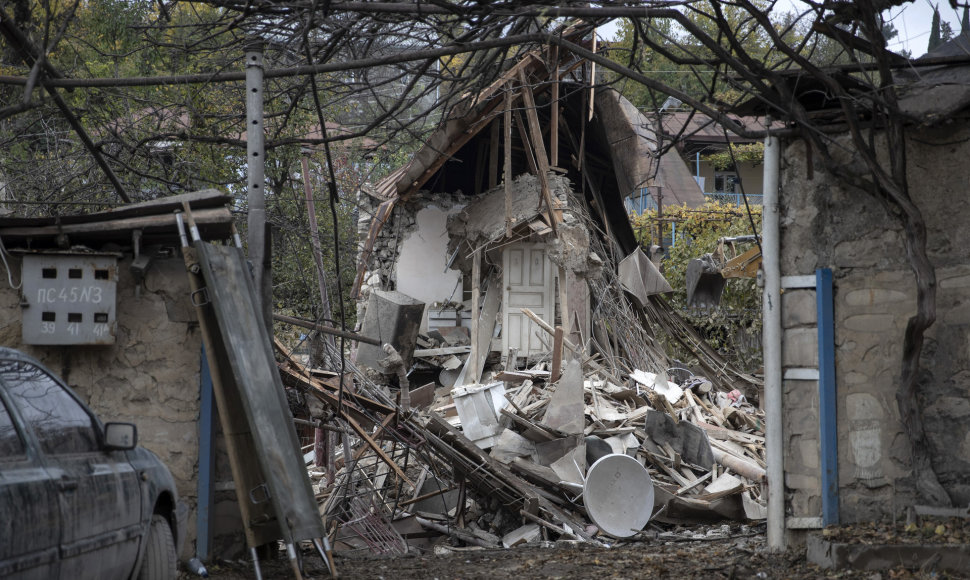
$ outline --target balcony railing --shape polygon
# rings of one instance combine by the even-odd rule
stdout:
[[[639,215],[645,211],[657,209],[657,204],[651,195],[644,190],[625,199],[624,201],[627,212]],[[744,207],[744,196],[738,193],[713,192],[715,193],[704,193],[706,200],[730,204],[736,207]],[[763,194],[746,194],[748,205],[755,205],[759,206],[763,204]]]
[[[732,193],[716,192],[714,193],[704,193],[705,197],[709,201],[715,201],[730,204],[739,207],[744,206],[744,198],[746,197],[749,205],[762,205],[763,201],[763,194],[748,194],[745,196],[739,193]]]

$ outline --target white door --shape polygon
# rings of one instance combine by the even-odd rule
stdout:
[[[554,324],[554,281],[551,264],[546,255],[546,244],[520,243],[507,247],[503,254],[503,280],[504,284],[503,309],[503,358],[507,356],[510,348],[518,349],[518,356],[543,353],[550,351],[537,339],[536,332],[546,335],[541,328],[521,312],[521,308],[528,308],[550,325]],[[552,340],[548,336],[547,343]]]

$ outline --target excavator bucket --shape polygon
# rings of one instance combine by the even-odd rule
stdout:
[[[686,276],[687,301],[689,307],[702,308],[717,308],[726,282],[712,254],[705,254],[698,258],[690,260],[687,267]]]

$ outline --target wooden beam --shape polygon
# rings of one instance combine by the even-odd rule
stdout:
[[[360,438],[364,440],[366,443],[402,480],[407,483],[414,489],[415,483],[409,479],[398,464],[384,452],[382,448],[378,445],[360,425],[349,416],[343,415],[343,417]]]
[[[564,334],[561,326],[555,326],[552,360],[551,376],[550,379],[553,384],[558,381],[560,376],[562,363],[562,354]]]
[[[550,165],[554,167],[558,166],[559,147],[558,138],[559,116],[559,93],[560,89],[558,72],[559,66],[559,56],[558,45],[551,45],[550,71],[552,71],[551,102],[550,148]]]
[[[458,354],[470,353],[471,346],[465,345],[463,346],[446,347],[429,349],[414,349],[412,356],[415,357],[429,357]]]
[[[273,319],[279,321],[289,324],[318,331],[325,334],[344,338],[378,346],[382,344],[380,340],[367,337],[351,332],[343,331],[339,329],[284,315],[273,313]]]
[[[442,131],[448,133],[446,129],[438,130],[416,156],[426,149],[435,145],[439,147],[432,162],[428,164],[420,174],[414,175],[409,171],[394,185],[400,197],[407,199],[418,190],[462,147],[479,132],[485,123],[489,121],[495,110],[501,103],[500,99],[493,98],[494,94],[502,84],[513,78],[518,70],[534,66],[541,62],[537,56],[530,53],[467,104],[465,111],[470,111],[481,105],[482,109],[474,121],[462,126],[463,118],[455,119],[447,123],[454,123],[455,136],[447,140],[447,147],[443,148],[437,143],[433,143]]]
[[[622,384],[625,382],[614,376],[611,372],[594,361],[592,357],[584,357],[582,348],[575,345],[568,339],[563,337],[563,345],[580,358],[582,364],[588,364],[595,370],[614,382],[614,384]],[[547,333],[554,336],[556,330],[528,308],[520,308],[520,311],[539,326],[543,330]]]
[[[523,142],[523,146],[527,163],[531,174],[536,175],[539,173],[533,149],[531,145],[531,139],[529,138],[528,131],[519,110],[515,110],[516,125],[520,138]]]
[[[504,119],[504,173],[505,203],[506,227],[506,237],[512,237],[512,203],[511,192],[512,170],[512,132],[511,128],[512,122],[512,95],[511,84],[506,84]]]
[[[590,78],[589,82],[590,86],[589,91],[589,107],[587,120],[591,121],[594,114],[595,88],[596,62],[590,62]],[[597,36],[594,28],[594,31],[592,41],[592,52],[596,54],[597,48]]]
[[[79,234],[104,233],[137,229],[153,231],[164,231],[176,233],[176,219],[174,213],[133,217],[86,223],[66,224],[35,227],[27,226],[17,226],[0,228],[0,237],[40,237],[64,234],[69,236]],[[228,225],[232,220],[231,213],[227,207],[192,210],[198,226],[203,227],[211,225]]]
[[[535,155],[542,195],[547,207],[549,223],[558,238],[558,217],[555,211],[556,207],[553,203],[551,192],[548,182],[549,167],[538,119],[534,97],[524,70],[520,69],[519,76],[522,87],[522,94],[525,106],[528,123]]]
[[[468,362],[471,363],[477,360],[481,346],[479,343],[480,323],[480,302],[481,294],[480,290],[481,282],[481,255],[482,251],[479,247],[473,254],[472,277],[471,283],[472,291],[472,315],[471,342],[471,348]],[[478,382],[478,378],[475,372],[466,373],[464,384],[474,384]]]
[[[489,153],[488,176],[488,189],[491,190],[498,186],[498,164],[499,152],[500,130],[500,123],[497,117],[491,122],[491,130],[489,142],[490,149]]]

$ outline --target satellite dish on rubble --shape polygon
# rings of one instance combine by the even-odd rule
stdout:
[[[588,470],[583,491],[583,500],[591,520],[603,532],[618,538],[626,538],[634,535],[644,527],[650,519],[654,505],[654,488],[648,472],[636,459],[624,454],[609,454],[598,459]]]

